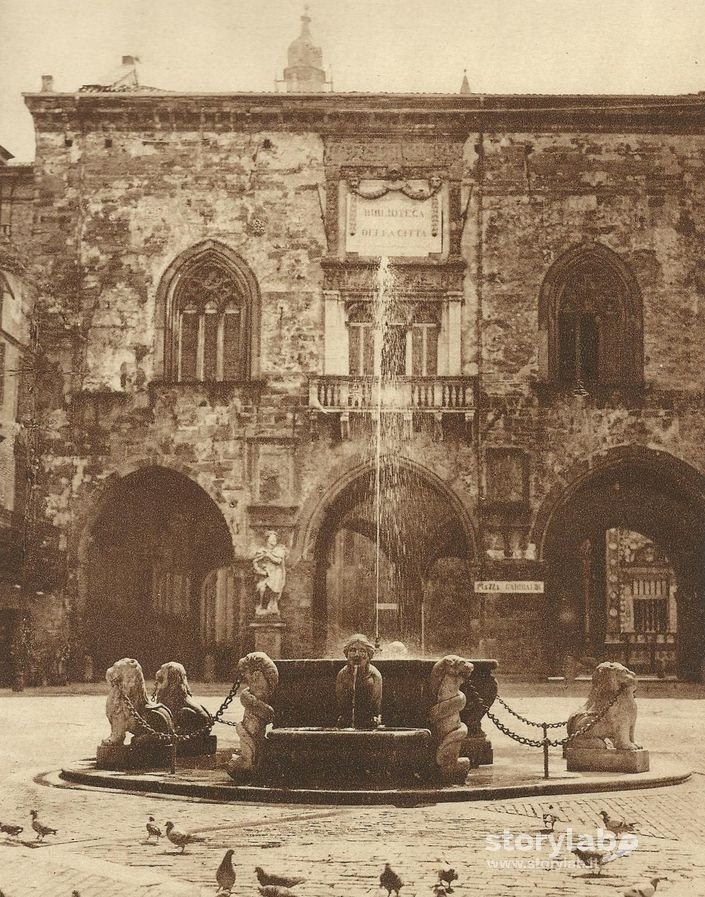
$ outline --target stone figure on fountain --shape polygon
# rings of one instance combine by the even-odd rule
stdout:
[[[273,615],[279,615],[279,603],[286,581],[286,572],[285,563],[288,552],[287,547],[278,543],[278,535],[274,530],[268,530],[265,535],[265,544],[258,549],[253,558],[253,566],[258,579],[256,586],[257,600],[255,611],[256,616]]]
[[[343,651],[348,663],[338,674],[336,680],[336,695],[338,711],[338,719],[337,724],[339,728],[372,729],[381,726],[382,676],[377,668],[371,663],[376,647],[362,634],[357,633],[351,636],[344,645]]]

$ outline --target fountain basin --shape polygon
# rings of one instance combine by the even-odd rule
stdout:
[[[336,730],[337,710],[335,691],[336,676],[346,661],[342,659],[307,659],[275,660],[280,680],[270,699],[274,711],[274,726],[267,739],[281,729],[327,730],[332,739],[338,733],[351,730]],[[382,721],[386,730],[428,730],[429,712],[435,700],[431,687],[431,673],[436,659],[375,659],[374,663],[383,677],[382,700]],[[478,704],[466,684],[463,689],[467,696],[466,706],[460,714],[469,731],[460,754],[469,758],[473,767],[493,763],[492,745],[480,726],[486,710]],[[469,683],[480,695],[486,707],[491,706],[497,694],[497,684],[493,674],[498,662],[492,659],[472,659],[474,669]],[[375,737],[384,729],[360,733]],[[322,757],[333,748],[323,747]]]
[[[260,780],[272,785],[294,782],[300,786],[318,788],[367,786],[411,785],[433,780],[435,774],[434,757],[435,749],[433,737],[428,729],[404,728],[381,728],[373,730],[310,728],[272,728],[265,741]]]

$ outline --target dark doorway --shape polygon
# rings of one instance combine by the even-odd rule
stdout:
[[[104,669],[121,656],[132,656],[141,662],[147,678],[151,678],[161,663],[171,660],[182,661],[193,676],[201,675],[204,656],[202,640],[201,586],[208,572],[232,562],[232,544],[228,528],[217,506],[199,486],[185,476],[163,468],[151,467],[129,475],[115,485],[104,498],[99,515],[92,529],[88,557],[86,624],[86,642],[98,670]]]
[[[544,554],[546,565],[546,668],[551,672],[560,672],[567,656],[582,660],[586,668],[600,660],[618,660],[643,673],[672,673],[689,680],[699,679],[705,656],[705,509],[701,495],[676,463],[626,462],[596,471],[566,497],[553,516],[546,535]]]
[[[452,641],[457,651],[473,639],[472,617],[467,608],[467,584],[473,580],[467,571],[472,560],[463,522],[429,475],[388,457],[381,462],[379,480],[379,566],[377,562],[377,484],[374,470],[368,469],[342,491],[329,507],[316,545],[316,574],[314,586],[315,654],[339,654],[342,643],[352,632],[361,631],[372,637],[378,634],[382,644],[401,640],[411,652],[433,652]],[[459,565],[437,563],[439,558],[456,559]]]

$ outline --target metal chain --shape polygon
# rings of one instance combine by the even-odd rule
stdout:
[[[532,721],[513,710],[498,694],[495,699],[500,705],[512,715],[527,725],[539,728],[543,728],[545,724],[545,728],[561,728],[567,725],[567,720],[553,723],[540,723]]]
[[[237,725],[237,722],[225,720],[221,719],[221,718],[235,697],[241,683],[241,678],[237,678],[233,684],[229,692],[216,713],[212,718],[214,723],[217,723],[233,727]]]
[[[167,733],[157,732],[136,709],[129,697],[128,697],[120,687],[119,694],[121,699],[131,714],[146,731],[151,736],[162,742],[175,743],[184,743],[210,732],[214,723],[220,723],[226,725],[235,726],[237,723],[220,719],[234,699],[241,682],[238,678],[233,684],[228,694],[220,706],[215,715],[211,717],[210,721],[192,732],[187,734]]]
[[[583,735],[601,720],[621,696],[621,689],[601,711],[575,732],[562,739],[531,739],[514,732],[506,726],[491,712],[489,707],[471,683],[467,682],[466,687],[484,710],[486,715],[501,732],[517,742],[529,746],[542,747],[546,745],[554,747],[564,746],[576,738]],[[494,700],[498,700],[501,705],[506,707],[505,703],[497,696]],[[546,728],[554,727],[558,724],[546,724]],[[517,713],[512,714],[522,719]]]
[[[610,709],[614,706],[621,696],[622,689],[620,689],[606,706],[583,726],[575,732],[569,735],[557,744],[562,745],[569,743],[576,738],[583,735],[593,727],[597,722],[601,721]]]

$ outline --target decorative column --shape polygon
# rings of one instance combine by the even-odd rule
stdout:
[[[449,376],[460,375],[462,371],[461,348],[461,316],[462,292],[448,292],[447,297],[447,327],[446,334],[448,351],[447,362],[447,372]]]

